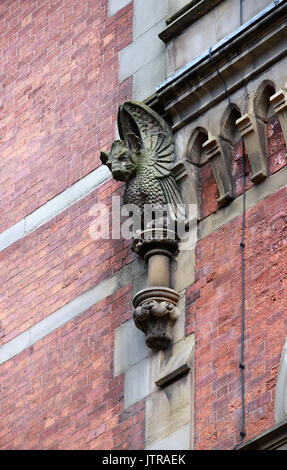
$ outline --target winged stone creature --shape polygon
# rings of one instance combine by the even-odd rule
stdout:
[[[134,101],[129,101],[120,106],[118,114],[118,127],[121,140],[114,141],[110,152],[103,151],[100,158],[103,164],[108,166],[115,180],[124,181],[126,186],[123,198],[123,204],[136,204],[142,212],[147,204],[162,206],[168,205],[172,217],[179,213],[178,206],[183,204],[182,199],[172,172],[172,165],[174,161],[174,146],[172,133],[166,122],[155,112],[145,105]],[[183,209],[180,207],[181,215]]]

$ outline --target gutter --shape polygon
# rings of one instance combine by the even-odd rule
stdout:
[[[239,27],[234,31],[216,44],[210,49],[212,55],[220,51],[224,48],[232,44],[236,39],[240,39],[246,33],[263,20],[269,17],[274,13],[277,13],[277,10],[282,6],[287,6],[286,0],[276,0],[268,6],[250,20]],[[156,87],[156,94],[159,94],[164,91],[164,89],[171,85],[190,73],[194,68],[202,63],[206,60],[210,61],[209,60],[209,49],[202,54],[193,60],[183,67],[170,77],[162,83]]]

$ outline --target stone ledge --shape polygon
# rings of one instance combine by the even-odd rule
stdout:
[[[287,438],[287,421],[284,421],[275,426],[268,430],[262,433],[258,436],[248,441],[241,444],[241,445],[237,446],[236,450],[281,450],[277,448],[284,446],[282,449],[286,450]]]
[[[194,336],[192,335],[182,340],[178,343],[174,345],[172,352],[172,356],[168,359],[166,363],[162,368],[159,375],[155,381],[156,385],[161,387],[185,373],[186,373],[190,370],[192,363],[192,356],[194,345]]]
[[[188,26],[197,20],[222,1],[223,0],[194,0],[180,10],[175,14],[166,20],[168,26],[159,34],[159,38],[164,42],[167,43],[170,39],[179,34]]]

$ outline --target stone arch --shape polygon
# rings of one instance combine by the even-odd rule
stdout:
[[[275,94],[275,86],[273,82],[269,80],[264,80],[260,85],[257,90],[254,97],[253,104],[253,111],[255,116],[261,120],[266,123],[270,117],[271,117],[275,114],[275,110],[273,105],[270,101],[270,97]]]
[[[221,138],[230,143],[233,144],[240,139],[240,132],[235,122],[241,117],[241,112],[238,106],[233,103],[227,107],[222,116],[220,123],[220,128]]]
[[[197,127],[192,133],[188,141],[186,149],[186,153],[185,157],[187,161],[197,166],[202,166],[207,161],[207,157],[205,149],[203,147],[204,142],[208,141],[208,134],[206,130],[202,127]]]
[[[286,138],[287,134],[286,129],[286,111],[283,110],[286,108],[286,94],[283,90],[279,90],[276,94],[275,85],[271,80],[264,80],[259,86],[254,96],[253,105],[255,120],[257,120],[257,126],[259,137],[261,141],[261,145],[264,150],[266,156],[267,162],[268,173],[272,174],[286,165],[286,158],[285,154]]]

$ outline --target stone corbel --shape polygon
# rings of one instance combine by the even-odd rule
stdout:
[[[252,183],[258,184],[266,178],[268,173],[268,167],[266,155],[265,131],[266,125],[264,122],[257,118],[252,113],[248,113],[236,120],[236,124],[240,131],[242,137],[243,137],[252,171],[253,175],[251,179]]]
[[[222,207],[226,205],[233,199],[232,182],[230,167],[227,160],[226,155],[227,149],[224,148],[224,144],[217,137],[212,137],[203,143],[202,147],[206,150],[207,158],[211,165],[212,171],[218,187],[220,197],[217,201],[219,207]],[[227,142],[225,145],[229,145]]]
[[[286,145],[287,145],[287,91],[283,89],[282,89],[270,97],[270,100],[273,105],[275,109],[275,111],[279,119],[283,134]]]

